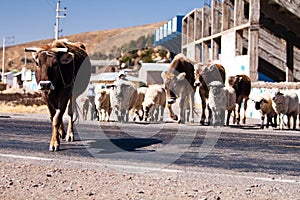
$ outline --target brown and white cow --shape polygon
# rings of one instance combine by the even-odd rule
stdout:
[[[168,70],[162,73],[162,77],[164,81],[164,84],[166,89],[168,108],[170,116],[173,120],[178,120],[179,123],[185,123],[185,108],[189,99],[190,110],[194,111],[194,96],[196,87],[195,86],[194,66],[192,62],[186,58],[183,54],[177,54],[174,58],[170,65]],[[172,105],[178,97],[180,97],[179,104],[179,119],[172,109]],[[194,121],[194,112],[192,112],[192,116],[190,121]]]
[[[137,88],[137,98],[132,109],[134,113],[133,121],[136,121],[137,116],[141,122],[142,121],[144,116],[143,106],[142,103],[144,102],[145,96],[148,90],[148,88],[146,87],[139,87],[141,88]],[[142,114],[140,112],[141,110]]]
[[[235,115],[233,119],[234,124],[236,121],[238,125],[239,123],[240,125],[240,113],[241,105],[244,98],[244,111],[243,124],[247,123],[246,122],[246,116],[247,102],[248,102],[251,89],[251,82],[250,78],[246,75],[234,75],[236,76],[231,76],[228,78],[228,82],[231,87],[233,87],[236,93],[236,102],[238,105],[238,114],[237,119]]]
[[[57,40],[45,46],[34,48],[26,48],[25,52],[34,52],[34,57],[37,66],[36,71],[36,77],[39,89],[47,105],[52,123],[52,135],[49,148],[50,151],[55,151],[59,150],[60,142],[60,138],[66,138],[67,141],[74,141],[73,128],[73,106],[77,97],[84,92],[89,82],[91,66],[85,47],[80,43],[72,43],[66,40]],[[63,116],[67,107],[68,105],[68,110],[69,120],[67,132],[65,132],[63,122]]]
[[[207,106],[207,101],[209,94],[209,89],[207,85],[214,81],[218,81],[224,84],[225,84],[226,75],[225,68],[220,64],[209,64],[211,65],[203,66],[196,66],[195,69],[195,76],[196,82],[195,80],[195,85],[199,86],[199,92],[201,100],[202,108],[202,113],[200,123],[202,125],[206,124],[205,123],[206,117],[206,107],[208,110],[208,114],[209,114],[207,123],[210,124],[212,119],[212,112],[209,106]]]

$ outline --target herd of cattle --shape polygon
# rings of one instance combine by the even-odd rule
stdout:
[[[244,75],[237,75],[228,77],[228,84],[225,85],[226,72],[223,66],[219,64],[212,64],[204,67],[196,65],[182,54],[178,54],[171,63],[168,71],[161,74],[164,81],[164,85],[151,85],[147,87],[136,88],[131,82],[124,80],[118,80],[109,89],[96,89],[95,103],[99,121],[109,121],[111,112],[114,111],[119,122],[128,122],[130,110],[134,114],[133,121],[136,121],[137,117],[141,121],[162,121],[165,107],[167,106],[170,116],[174,120],[180,123],[185,123],[188,118],[190,122],[194,122],[194,114],[197,113],[194,108],[194,96],[198,88],[202,105],[202,110],[200,123],[216,126],[220,126],[229,125],[231,116],[233,112],[233,124],[240,124],[240,110],[243,102],[244,108],[242,124],[246,124],[246,111],[251,89],[251,82],[248,76]],[[286,115],[288,120],[287,127],[290,128],[290,120],[293,116],[293,129],[296,129],[296,122],[299,111],[299,106],[297,94],[290,92],[283,93],[277,90],[271,93],[266,92],[255,99],[255,109],[259,110],[261,114],[261,128],[265,127],[265,116],[267,119],[266,127],[277,127],[277,119],[278,115],[280,127],[282,130],[284,123],[283,117]],[[172,109],[172,104],[175,103],[177,98],[179,98],[179,118]],[[88,111],[88,106],[83,106],[84,113]],[[208,118],[205,114],[208,113]]]
[[[228,125],[232,111],[233,113],[233,123],[240,124],[240,110],[243,101],[244,103],[244,110],[243,123],[246,124],[246,111],[251,89],[251,80],[245,75],[237,75],[229,77],[227,86],[225,87],[225,79],[226,75],[224,67],[219,64],[212,64],[208,66],[199,66],[186,58],[183,54],[179,54],[173,60],[169,68],[162,76],[164,83],[163,85],[152,85],[147,88],[137,88],[130,82],[126,80],[117,80],[110,89],[96,91],[95,104],[99,113],[99,121],[108,121],[113,110],[116,114],[119,122],[127,122],[129,119],[129,114],[131,109],[135,112],[134,121],[138,118],[142,121],[163,121],[164,108],[167,106],[170,116],[174,120],[180,123],[184,123],[188,120],[193,122],[195,112],[194,99],[196,90],[199,90],[202,106],[202,110],[200,123],[216,126]],[[73,110],[77,111],[76,98],[84,92],[89,82],[91,71],[91,64],[87,54],[85,46],[78,42],[74,43],[64,40],[57,40],[42,47],[26,48],[25,52],[32,52],[37,66],[36,71],[36,75],[38,86],[44,99],[47,104],[52,124],[52,135],[49,148],[50,152],[59,150],[60,140],[65,138],[68,141],[74,141],[73,126]],[[265,94],[255,101],[255,108],[261,111],[262,119],[261,128],[264,128],[264,118],[267,117],[267,125],[277,126],[277,116],[279,116],[280,129],[284,124],[283,116],[286,115],[288,119],[287,127],[290,128],[290,118],[293,117],[293,129],[296,128],[297,115],[299,114],[299,100],[297,95],[291,92],[282,93],[278,90],[271,94]],[[69,121],[67,131],[64,131],[63,116],[68,106],[68,111]],[[172,105],[175,103],[177,98],[179,99],[179,116],[176,115],[172,109]],[[225,111],[227,110],[227,118],[225,124]],[[208,111],[208,117],[206,117],[206,108]],[[86,108],[90,103],[85,103]],[[236,115],[236,104],[237,106],[237,118]],[[77,117],[79,112],[75,112]]]

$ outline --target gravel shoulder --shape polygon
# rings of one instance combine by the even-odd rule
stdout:
[[[58,153],[46,154],[40,151],[34,154],[23,152],[21,156],[19,152],[0,148],[0,199],[11,200],[36,199],[42,200],[51,199],[152,199],[209,199],[286,199],[300,199],[300,178],[297,176],[283,176],[276,174],[269,174],[249,172],[241,172],[230,169],[221,168],[223,169],[200,167],[191,167],[171,165],[166,168],[147,173],[137,167],[131,172],[120,170],[95,160],[93,158],[79,157],[63,156]],[[41,118],[48,120],[47,115],[37,115]],[[152,164],[149,168],[156,168]],[[9,114],[0,114],[4,117]],[[132,162],[131,166],[136,166]]]
[[[175,199],[300,199],[300,184],[296,177],[280,177],[261,174],[261,178],[256,175],[248,173],[236,173],[232,174],[232,171],[211,169],[186,167],[171,166],[167,169],[146,173],[130,173],[115,169],[91,160],[69,160],[66,158],[57,158],[46,160],[40,160],[36,158],[26,159],[0,156],[0,199],[65,199]]]

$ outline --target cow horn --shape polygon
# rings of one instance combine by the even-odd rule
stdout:
[[[54,47],[56,48],[51,48],[52,51],[57,52],[64,52],[64,53],[68,52],[68,48],[58,48]]]
[[[26,51],[24,52],[37,52],[43,49],[36,47],[30,47],[28,48],[23,49]]]

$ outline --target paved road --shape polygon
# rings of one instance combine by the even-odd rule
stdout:
[[[156,124],[131,123],[125,124],[116,123],[80,122],[76,125],[75,143],[68,143],[63,141],[59,152],[48,152],[51,126],[47,115],[12,115],[0,114],[0,156],[10,155],[19,156],[31,156],[53,159],[57,157],[84,162],[91,162],[100,161],[103,165],[114,166],[137,166],[144,169],[158,168],[162,169],[171,165],[175,168],[190,167],[229,171],[247,173],[259,173],[282,176],[290,176],[295,177],[300,176],[300,131],[295,131],[266,129],[260,130],[256,120],[251,120],[247,126],[233,126],[220,129],[193,124],[179,125],[174,123]]]

